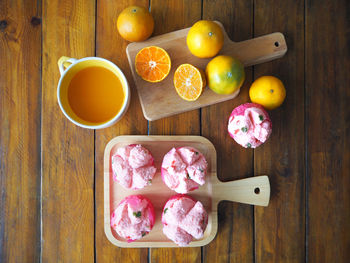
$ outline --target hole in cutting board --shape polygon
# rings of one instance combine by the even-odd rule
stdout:
[[[279,47],[279,42],[276,41],[274,44],[276,47]]]
[[[258,187],[254,189],[254,193],[257,194],[261,193],[260,192],[260,189]]]

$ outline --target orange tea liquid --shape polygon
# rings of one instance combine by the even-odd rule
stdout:
[[[109,70],[102,67],[88,67],[78,72],[72,79],[68,88],[68,102],[75,114],[83,120],[94,123],[100,123],[105,122],[116,116],[121,109],[124,102],[125,96],[122,84],[118,77]]]

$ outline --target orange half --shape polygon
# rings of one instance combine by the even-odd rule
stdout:
[[[143,79],[149,82],[159,82],[163,80],[169,74],[171,67],[171,61],[169,56],[167,52],[163,49],[159,47],[155,46],[150,46],[142,49],[138,52],[135,58],[135,66],[137,74]]]
[[[174,85],[177,92],[179,96],[183,99],[187,101],[193,101],[197,100],[200,96],[203,90],[206,85],[205,75],[203,71],[190,64],[181,64],[176,70],[174,74]]]

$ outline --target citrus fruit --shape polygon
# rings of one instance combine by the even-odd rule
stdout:
[[[191,53],[196,56],[202,58],[209,58],[215,56],[221,49],[223,45],[224,39],[222,30],[220,26],[216,23],[212,21],[200,20],[193,25],[189,31],[187,37],[187,45]]]
[[[238,60],[230,56],[220,55],[211,60],[207,65],[206,70],[207,79],[209,88],[215,92],[219,94],[230,94],[234,92],[240,88],[243,83],[245,79],[245,75],[244,68],[243,64]]]
[[[117,27],[118,31],[123,38],[127,40],[132,42],[143,41],[150,37],[153,31],[154,27],[154,21],[152,16],[147,9],[137,6],[129,6],[122,11],[118,17],[117,22]]]
[[[249,95],[252,102],[257,103],[261,105],[267,109],[270,110],[274,109],[280,106],[283,102],[286,96],[286,91],[284,86],[281,80],[273,76],[262,76],[254,81],[251,86],[249,90]]]
[[[135,58],[135,66],[137,74],[143,79],[150,82],[159,82],[163,80],[169,73],[171,68],[171,61],[169,56],[167,52],[163,49],[159,47],[155,46],[150,46],[142,49],[138,52]]]
[[[174,85],[177,92],[179,96],[183,99],[187,101],[194,101],[198,99],[206,85],[206,81],[204,72],[200,69],[199,69],[192,65],[188,64],[181,64],[176,70],[174,74]]]

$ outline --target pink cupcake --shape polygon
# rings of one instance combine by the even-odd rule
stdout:
[[[246,148],[255,148],[261,145],[268,139],[271,134],[272,130],[272,123],[268,114],[261,105],[253,103],[247,103],[239,106],[234,109],[231,114],[229,120],[228,127],[228,131],[230,135],[237,143]]]
[[[156,172],[156,169],[154,165],[154,159],[150,152],[147,149],[140,145],[133,144],[127,146],[118,148],[116,152],[112,157],[112,161],[113,179],[119,183],[125,188],[138,189],[144,188],[145,186],[150,185],[154,176]]]
[[[208,221],[208,215],[203,206],[201,202],[197,201],[191,197],[183,194],[179,194],[170,198],[164,206],[162,216],[163,232],[167,237],[180,246],[185,246],[189,244],[193,239],[200,239],[203,237]]]
[[[187,192],[197,189],[201,185],[205,185],[205,178],[207,171],[207,163],[203,154],[196,149],[191,147],[182,147],[178,148],[173,148],[164,156],[161,168],[161,172],[162,178],[165,184],[171,189],[179,193],[189,193]]]
[[[126,239],[130,242],[140,239],[151,231],[153,227],[155,220],[155,215],[154,208],[152,204],[149,199],[141,195],[130,195],[121,201],[111,216],[111,227],[116,231],[118,235]]]

